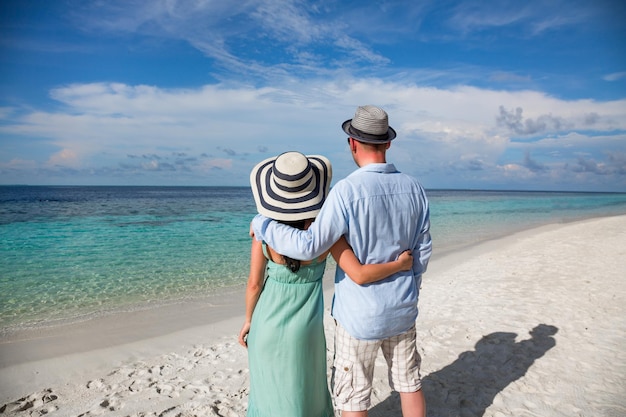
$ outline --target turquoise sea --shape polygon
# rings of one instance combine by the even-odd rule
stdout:
[[[220,291],[243,288],[247,278],[250,241],[248,234],[250,220],[256,212],[250,188],[243,187],[152,187],[0,186],[0,334],[16,329],[84,319],[113,311],[128,310],[204,296]],[[626,193],[579,193],[429,190],[434,256],[488,239],[544,224],[566,222],[590,217],[626,214]]]

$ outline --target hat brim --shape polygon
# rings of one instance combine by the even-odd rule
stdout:
[[[287,192],[278,188],[273,180],[273,165],[278,156],[266,159],[255,166],[252,170],[250,176],[251,188],[258,212],[266,217],[283,221],[295,221],[315,218],[319,212],[328,194],[332,177],[332,167],[330,162],[326,157],[319,155],[307,155],[313,174],[311,187],[299,192]]]
[[[373,144],[377,144],[388,143],[396,137],[396,133],[393,128],[389,127],[387,133],[382,135],[373,135],[362,132],[352,127],[351,123],[352,119],[348,119],[342,124],[342,128],[346,134],[355,139],[361,142]]]

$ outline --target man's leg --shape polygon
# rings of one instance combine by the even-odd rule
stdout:
[[[370,399],[375,362],[378,350],[380,346],[380,341],[369,341],[356,339],[351,336],[337,322],[335,330],[335,353],[331,383],[336,408],[342,411],[342,417],[348,416],[355,417],[367,417],[367,410],[370,405]]]
[[[390,384],[393,389],[400,393],[403,417],[425,417],[426,408],[424,396],[421,387],[420,369],[421,359],[416,347],[416,334],[415,327],[411,327],[407,332],[384,340],[382,344],[382,350],[388,365],[389,377]]]
[[[341,417],[366,417],[368,416],[368,412],[366,411],[355,411],[357,412],[351,411],[342,411],[341,413]]]
[[[403,417],[426,417],[426,410],[425,401],[422,390],[411,393],[400,393],[402,413]],[[346,411],[342,411],[341,416],[344,417],[368,417],[368,411],[360,411],[356,412]]]
[[[404,393],[400,393],[402,413],[403,417],[426,417],[426,408],[425,399],[421,388],[418,392]]]

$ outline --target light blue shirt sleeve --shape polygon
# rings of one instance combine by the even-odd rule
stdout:
[[[430,219],[428,206],[426,203],[426,209],[424,212],[422,227],[414,250],[418,252],[418,256],[416,256],[414,251],[414,262],[413,271],[416,278],[421,278],[421,275],[426,272],[428,263],[432,254],[432,241],[430,233]]]
[[[295,259],[308,260],[316,258],[328,250],[347,230],[347,222],[343,214],[344,210],[337,203],[338,195],[331,190],[328,197],[316,219],[307,230],[302,230],[291,227],[261,215],[257,215],[253,218],[252,226],[256,239],[264,241],[279,253]]]

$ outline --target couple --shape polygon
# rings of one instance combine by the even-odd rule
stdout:
[[[248,347],[251,385],[248,416],[333,416],[333,410],[326,382],[326,354],[323,324],[323,306],[321,282],[326,256],[329,250],[337,261],[334,296],[331,313],[336,323],[332,387],[336,407],[342,411],[342,416],[366,416],[370,401],[375,360],[380,347],[388,364],[391,387],[400,393],[403,417],[425,416],[425,404],[419,376],[420,358],[416,348],[415,324],[420,283],[431,253],[428,204],[423,188],[415,179],[399,172],[386,159],[386,151],[397,134],[388,124],[388,114],[377,106],[358,107],[354,118],[343,123],[352,155],[359,169],[338,183],[328,192],[331,175],[330,164],[326,158],[290,152],[260,163],[250,175],[259,214],[251,223],[256,237],[252,245],[250,274],[246,296],[246,320],[240,334],[240,343]],[[267,264],[268,278],[263,282]],[[406,253],[407,248],[415,258]]]

